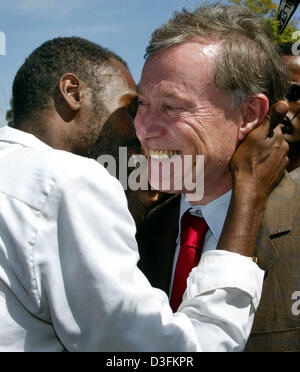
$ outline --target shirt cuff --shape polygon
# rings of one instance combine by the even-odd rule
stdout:
[[[193,269],[188,279],[186,296],[188,300],[201,295],[205,293],[219,289],[233,288],[238,289],[248,294],[252,299],[253,306],[255,307],[255,312],[257,309],[261,298],[264,276],[264,271],[259,268],[257,264],[253,262],[252,258],[240,255],[239,254],[221,250],[215,250],[213,251],[209,251],[203,254],[198,267]]]

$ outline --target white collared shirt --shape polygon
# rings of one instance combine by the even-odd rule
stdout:
[[[127,201],[120,183],[95,161],[52,149],[31,135],[7,127],[0,129],[0,345],[0,351],[132,351],[243,351],[250,333],[254,315],[260,301],[264,273],[248,258],[224,251],[214,251],[205,253],[198,268],[191,273],[185,298],[178,312],[172,313],[165,293],[152,287],[136,266],[139,258],[135,235],[135,225],[127,207]]]

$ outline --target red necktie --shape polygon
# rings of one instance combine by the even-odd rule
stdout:
[[[181,220],[181,236],[180,251],[176,267],[171,298],[170,305],[175,313],[182,301],[182,298],[187,286],[187,279],[192,269],[199,264],[203,247],[205,235],[208,229],[208,225],[204,219],[190,214],[189,210],[186,211]]]

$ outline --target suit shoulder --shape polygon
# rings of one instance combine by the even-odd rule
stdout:
[[[150,211],[146,217],[143,223],[140,227],[137,232],[137,239],[139,244],[147,244],[158,234],[163,230],[165,226],[169,226],[171,222],[174,219],[178,218],[180,209],[180,196],[176,195],[171,197]]]
[[[145,222],[152,221],[157,219],[160,217],[164,216],[165,214],[176,213],[177,209],[179,212],[180,204],[180,195],[174,195],[169,198],[151,210],[145,219]]]

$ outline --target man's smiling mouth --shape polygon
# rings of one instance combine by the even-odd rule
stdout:
[[[181,152],[177,150],[150,150],[149,155],[149,157],[153,159],[162,161],[163,160],[168,160],[174,156],[182,154],[181,153]]]

